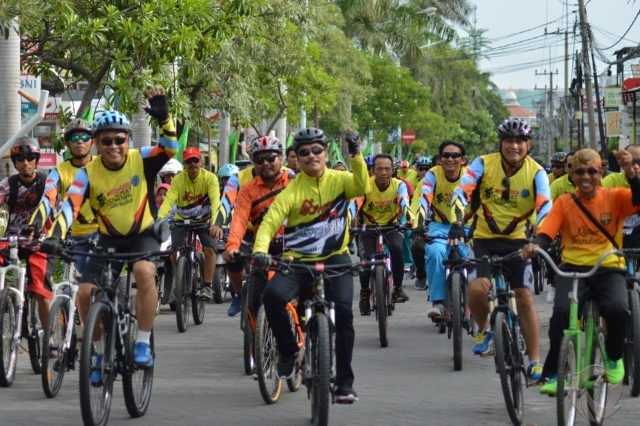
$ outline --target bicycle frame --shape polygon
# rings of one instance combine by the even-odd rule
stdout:
[[[72,334],[73,328],[76,327],[76,335],[80,335],[79,332],[80,322],[77,316],[77,308],[76,303],[79,290],[79,286],[76,281],[76,270],[73,262],[65,262],[63,277],[64,279],[59,283],[54,284],[52,289],[55,295],[51,303],[52,307],[56,299],[60,298],[68,300],[69,312],[69,320],[66,327],[65,334],[65,338],[61,349],[64,352],[68,350],[71,346]]]
[[[26,278],[26,267],[21,265],[18,256],[18,245],[19,237],[10,235],[7,239],[9,243],[9,264],[0,268],[0,292],[6,288],[15,295],[16,305],[16,331],[12,338],[12,345],[18,345],[22,336],[23,324],[23,313],[25,301],[25,297],[24,293]],[[11,271],[15,272],[17,275],[16,285],[6,285],[6,274]],[[17,361],[17,357],[13,357],[7,370],[12,371]]]

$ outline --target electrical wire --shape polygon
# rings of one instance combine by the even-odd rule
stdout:
[[[639,16],[640,16],[640,9],[625,32],[624,33],[615,43],[610,46],[603,48],[600,49],[604,50],[608,50],[614,47],[618,44],[624,39],[631,29]]]

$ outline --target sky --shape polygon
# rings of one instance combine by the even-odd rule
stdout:
[[[480,71],[491,73],[493,82],[501,89],[528,89],[549,87],[550,75],[536,75],[536,73],[553,72],[553,87],[564,88],[564,30],[569,27],[569,85],[574,74],[574,54],[576,50],[582,50],[578,26],[573,36],[574,21],[579,20],[577,0],[472,0],[471,3],[476,5],[476,28],[487,30],[482,34],[489,42],[489,46],[481,50],[489,57],[480,60]],[[640,42],[640,0],[585,0],[587,12],[587,20],[591,26],[596,46],[600,47],[605,59],[611,61],[615,59],[613,52],[624,47],[638,46]],[[599,57],[596,51],[596,65],[598,74],[606,71],[608,67]],[[631,76],[628,68],[630,63],[640,63],[640,57],[627,62],[625,77]],[[545,35],[545,26],[548,34],[560,30],[561,35],[551,34]],[[616,44],[627,30],[630,29],[623,40]],[[612,69],[615,76],[615,65]]]

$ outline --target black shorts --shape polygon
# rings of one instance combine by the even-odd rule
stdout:
[[[513,239],[498,238],[494,239],[473,239],[473,249],[475,257],[479,258],[483,256],[503,256],[520,249],[527,244],[527,240],[521,239]],[[525,261],[518,257],[504,263],[502,269],[505,280],[509,283],[511,289],[530,287],[530,284],[525,284],[525,272],[528,267],[530,268],[530,261]],[[476,268],[477,277],[489,278],[491,274],[491,265],[478,265]]]
[[[181,227],[177,227],[172,229],[171,233],[171,237],[172,245],[174,249],[180,247],[184,242],[186,235],[187,229]],[[209,228],[205,229],[201,229],[195,232],[198,236],[201,243],[203,247],[209,247],[215,249],[215,242],[213,238],[209,235]]]
[[[115,248],[116,253],[133,253],[155,251],[160,251],[160,244],[153,234],[150,228],[148,230],[138,235],[127,237],[116,237],[101,235],[99,236],[97,246],[104,249],[112,247]],[[105,259],[91,257],[89,258],[82,276],[81,282],[88,283],[99,284],[105,264]],[[120,273],[125,262],[112,262],[114,283]]]

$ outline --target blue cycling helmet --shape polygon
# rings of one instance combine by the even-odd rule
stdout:
[[[365,162],[368,167],[372,167],[374,164],[374,156],[370,155],[369,155],[364,158]]]
[[[235,164],[228,163],[219,168],[218,177],[221,178],[227,178],[233,175],[238,173],[240,170]]]
[[[113,130],[117,130],[126,131],[127,133],[131,133],[131,125],[129,120],[126,115],[116,110],[108,110],[97,115],[94,120],[92,125],[94,138],[100,131]]]
[[[416,164],[418,167],[421,166],[430,166],[431,164],[431,157],[426,156],[422,156],[417,159]]]

